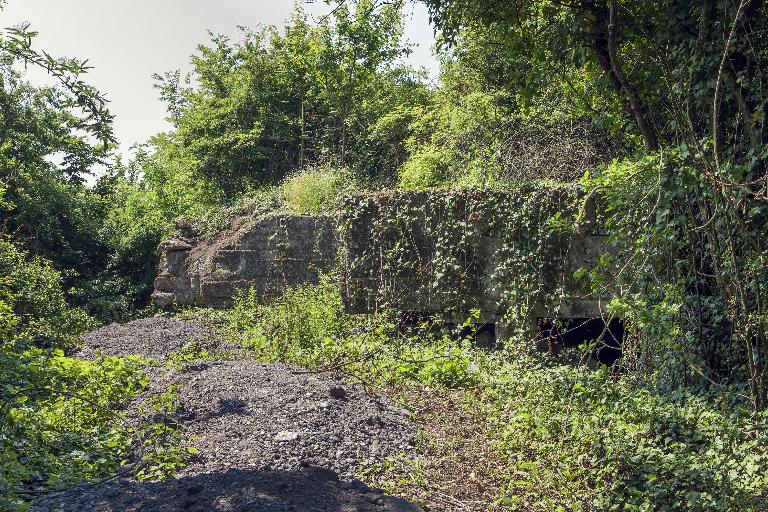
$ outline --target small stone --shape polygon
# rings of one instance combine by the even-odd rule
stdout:
[[[298,437],[298,433],[291,431],[280,431],[275,437],[275,441],[281,442],[282,441],[295,441]]]
[[[339,386],[331,386],[329,392],[331,397],[337,399],[341,400],[346,398],[347,397],[347,393],[345,389],[343,387]]]
[[[374,494],[369,494],[366,496],[368,501],[373,504],[379,506],[383,506],[384,502],[384,498],[380,495]]]

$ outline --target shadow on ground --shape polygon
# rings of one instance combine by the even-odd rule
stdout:
[[[73,512],[77,511],[100,512],[246,512],[279,511],[319,512],[416,512],[423,509],[405,500],[384,495],[381,491],[369,488],[360,481],[342,482],[333,471],[311,467],[296,471],[263,471],[231,469],[225,472],[204,474],[157,482],[139,482],[124,480],[94,486],[80,487],[46,497],[31,507],[30,512]]]

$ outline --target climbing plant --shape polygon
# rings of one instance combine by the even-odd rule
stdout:
[[[345,285],[352,310],[381,310],[392,309],[415,313],[440,313],[461,322],[468,312],[478,308],[487,321],[504,321],[509,327],[511,333],[530,335],[531,317],[559,317],[567,287],[573,298],[581,294],[580,284],[572,278],[573,269],[569,259],[570,240],[576,235],[568,218],[568,210],[576,206],[577,188],[530,184],[506,191],[464,189],[348,196],[344,206],[342,228],[345,232]]]

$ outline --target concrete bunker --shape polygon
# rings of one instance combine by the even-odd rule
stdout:
[[[509,335],[508,312],[513,309],[520,316],[520,300],[525,300],[523,315],[530,326],[539,318],[553,318],[579,321],[581,326],[567,336],[569,345],[576,336],[586,336],[601,322],[610,293],[596,294],[575,277],[576,269],[596,267],[603,254],[610,251],[599,221],[599,210],[596,199],[585,198],[577,188],[550,189],[522,187],[514,191],[460,190],[410,192],[395,191],[347,196],[342,215],[342,296],[347,312],[365,313],[389,309],[417,316],[441,315],[447,325],[460,325],[470,314],[477,315],[476,325],[480,326],[484,344],[492,345],[497,337]],[[549,229],[549,218],[575,214],[580,218],[578,231]],[[532,291],[526,295],[510,293],[510,289],[519,290],[522,279]],[[614,348],[602,351],[599,357],[608,360]],[[610,343],[619,343],[620,337],[613,322],[610,332],[619,336]],[[517,258],[515,265],[508,264],[510,254]]]
[[[512,308],[527,318],[528,325],[536,325],[536,319],[551,318],[580,323],[578,328],[562,332],[549,329],[545,337],[567,347],[576,336],[588,336],[600,323],[609,293],[598,296],[573,276],[577,268],[595,268],[602,255],[610,250],[600,224],[597,200],[573,201],[584,196],[575,188],[522,187],[512,191],[476,190],[387,191],[346,196],[339,216],[275,215],[236,218],[220,233],[206,241],[185,233],[160,244],[161,258],[153,299],[159,306],[184,305],[227,307],[239,291],[254,289],[263,299],[281,293],[286,287],[317,283],[321,275],[339,270],[342,302],[347,313],[372,313],[384,310],[395,311],[403,318],[441,318],[445,326],[456,328],[472,317],[474,335],[479,345],[493,347],[497,338],[509,335],[508,314]],[[558,232],[549,226],[550,218],[571,214],[579,216],[578,230]],[[513,294],[524,279],[531,292]],[[598,354],[598,359],[610,359],[611,346]],[[518,255],[515,266],[508,263],[509,254]],[[611,334],[614,345],[621,337]],[[544,336],[538,327],[531,332]],[[544,291],[557,289],[550,297]]]

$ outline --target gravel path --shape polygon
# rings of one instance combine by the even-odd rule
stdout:
[[[183,373],[174,373],[157,379],[152,385],[159,391],[172,384],[178,384],[181,401],[180,421],[202,455],[180,472],[183,476],[229,469],[292,470],[307,466],[318,466],[333,470],[344,478],[353,478],[362,459],[374,462],[409,451],[415,434],[406,412],[388,408],[382,399],[372,396],[329,375],[299,373],[303,369],[278,363],[267,364],[244,360],[234,361],[217,361],[196,365]]]
[[[139,399],[138,403],[176,383],[182,404],[176,415],[185,436],[201,452],[172,480],[152,483],[123,480],[94,487],[82,487],[49,496],[32,507],[31,511],[73,512],[162,511],[240,511],[415,512],[422,509],[403,500],[387,496],[353,479],[363,460],[374,463],[411,451],[415,431],[405,412],[391,407],[381,398],[373,396],[331,375],[310,373],[290,365],[242,360],[209,361],[179,369],[153,372],[149,389]],[[214,334],[197,324],[160,318],[152,318],[102,328],[86,336],[81,354],[87,358],[98,352],[118,356],[139,353],[161,359],[170,351],[179,349],[192,340],[218,347]]]

